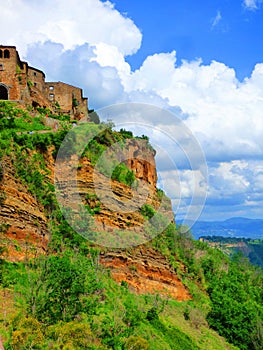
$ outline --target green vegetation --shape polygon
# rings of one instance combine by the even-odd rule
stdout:
[[[13,131],[28,131],[41,130],[45,129],[41,119],[41,116],[37,117],[31,117],[26,110],[16,107],[14,103],[7,101],[0,101],[0,132],[12,130]]]
[[[195,322],[196,331],[191,332],[192,320],[185,321],[183,317],[184,311],[180,303],[164,300],[157,296],[137,296],[128,291],[127,285],[119,286],[110,278],[108,272],[98,264],[98,250],[88,246],[86,251],[75,251],[64,245],[66,249],[55,255],[50,254],[25,263],[9,263],[4,261],[2,271],[2,288],[13,292],[15,304],[15,309],[3,323],[0,329],[4,333],[6,349],[134,349],[184,349],[195,350],[202,349],[201,327],[201,323]],[[204,349],[218,349],[213,345],[218,342],[223,346],[224,342],[211,332],[209,332],[211,346]],[[189,304],[188,308],[192,310],[193,305]]]
[[[96,167],[101,173],[108,177],[112,179],[128,185],[129,187],[136,186],[136,178],[134,172],[128,168],[126,164],[123,162],[120,163],[115,154],[114,149],[115,151],[118,146],[121,150],[124,146],[124,142],[126,138],[130,138],[130,134],[126,132],[120,133],[112,130],[109,126],[99,125],[93,124],[93,127],[89,124],[88,128],[87,133],[92,133],[97,134],[88,144],[84,152],[84,156],[87,156],[90,160],[92,165]],[[113,148],[111,151],[111,146]]]
[[[149,204],[145,204],[140,208],[140,212],[145,218],[149,219],[153,217],[155,213],[155,212],[154,208],[150,205]]]
[[[130,188],[136,181],[136,177],[133,171],[128,168],[124,163],[121,163],[117,165],[113,171],[111,177],[112,179],[125,184],[129,186]]]

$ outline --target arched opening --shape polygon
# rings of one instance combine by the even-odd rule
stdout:
[[[3,56],[3,53],[1,49],[0,51],[0,58],[4,57]]]
[[[0,100],[8,100],[8,90],[4,85],[0,85]]]
[[[10,58],[10,54],[9,50],[5,49],[7,50],[4,50],[4,58]]]

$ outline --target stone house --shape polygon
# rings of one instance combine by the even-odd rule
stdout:
[[[6,46],[0,45],[0,100],[4,100],[17,101],[35,107],[45,107],[51,109],[53,112],[70,114],[72,117],[79,118],[88,115],[88,99],[83,96],[82,89],[62,82],[45,82],[45,73],[36,68],[29,66],[27,62],[21,61],[15,46]]]

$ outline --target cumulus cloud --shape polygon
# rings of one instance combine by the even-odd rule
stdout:
[[[238,81],[234,70],[219,62],[213,61],[208,65],[203,65],[201,59],[190,62],[184,61],[180,66],[176,66],[176,52],[156,54],[147,58],[139,69],[130,75],[126,82],[126,91],[153,91],[167,101],[170,106],[179,106],[183,113],[188,116],[185,121],[187,125],[196,135],[203,146],[209,159],[215,157],[217,162],[221,156],[230,158],[254,156],[258,158],[263,152],[263,141],[261,136],[263,131],[263,88],[261,83],[263,76],[263,64],[257,64],[251,76],[242,82]]]
[[[63,80],[63,81],[80,87],[84,89],[84,94],[88,97],[92,96],[92,106],[101,106],[119,102],[122,102],[123,97],[123,88],[119,78],[117,69],[109,66],[103,67],[93,60],[95,47],[85,44],[77,47],[71,50],[64,50],[62,45],[55,44],[51,42],[47,42],[43,44],[39,44],[39,43],[29,46],[28,53],[32,58],[30,61],[31,65],[38,67],[46,72],[48,81],[56,81]],[[53,56],[53,51],[56,54]]]
[[[235,206],[246,207],[249,202],[251,207],[252,205],[260,207],[263,200],[262,188],[263,170],[263,160],[254,161],[236,160],[229,162],[223,162],[211,165],[209,171],[209,184],[208,199],[207,203],[211,206],[216,206],[220,204],[221,206],[226,208],[235,205]]]
[[[22,54],[26,54],[27,45],[33,42],[40,42],[51,41],[59,43],[63,45],[64,49],[71,49],[78,45],[86,43],[92,44],[103,43],[117,47],[120,52],[124,55],[133,54],[138,50],[141,44],[142,35],[131,19],[125,17],[115,10],[113,5],[110,1],[103,2],[96,0],[87,0],[83,1],[77,0],[47,0],[39,2],[32,0],[12,0],[5,2],[5,6],[1,6],[1,18],[0,27],[3,44],[12,44],[17,46]]]
[[[232,216],[239,216],[257,218],[261,218],[262,216],[263,195],[262,191],[263,169],[263,160],[236,160],[234,161],[209,164],[209,187],[205,210],[203,214],[203,219],[209,219],[215,213],[218,220],[223,220]]]

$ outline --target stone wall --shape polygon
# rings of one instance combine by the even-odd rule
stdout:
[[[32,67],[28,67],[28,79],[32,84],[35,87],[42,93],[45,93],[45,74],[41,71],[37,69]]]
[[[83,98],[82,89],[73,86],[62,82],[46,82],[46,95],[51,102],[57,102],[61,108],[61,112],[71,114],[82,114],[86,117],[88,109],[87,98]]]

